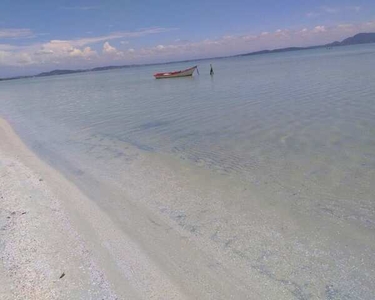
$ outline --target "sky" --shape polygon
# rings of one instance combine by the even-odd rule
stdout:
[[[94,0],[88,1],[0,0],[0,77],[34,74],[55,69],[73,69],[112,65],[150,63],[230,55],[275,48],[294,46],[305,46],[328,43],[348,37],[360,32],[375,32],[375,0],[333,0],[329,1],[279,0],[191,0],[187,1],[173,0],[110,0],[104,1]]]

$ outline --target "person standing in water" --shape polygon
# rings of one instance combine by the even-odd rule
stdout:
[[[210,75],[212,76],[214,73],[213,68],[211,63],[210,65]]]

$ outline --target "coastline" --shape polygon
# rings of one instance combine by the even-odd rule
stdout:
[[[112,291],[104,274],[98,266],[96,259],[80,235],[75,229],[62,204],[64,200],[69,197],[76,200],[83,196],[55,171],[38,159],[21,141],[6,121],[0,119],[0,186],[1,207],[0,212],[0,223],[1,227],[0,236],[0,280],[2,284],[0,288],[0,299],[89,299],[93,298],[108,299],[117,299],[116,294]],[[57,193],[56,187],[65,189],[66,193]]]
[[[210,257],[199,249],[180,228],[172,228],[155,214],[142,205],[127,203],[126,228],[121,227],[118,219],[100,207],[60,173],[41,160],[24,144],[6,121],[0,118],[0,165],[1,221],[0,250],[0,282],[5,283],[0,288],[0,299],[197,299],[211,294],[216,299],[228,299],[233,295],[244,298],[247,292],[235,278],[227,278],[227,274],[222,271],[218,273]],[[124,197],[111,190],[103,188],[101,198]],[[259,289],[255,288],[251,295],[259,295]],[[142,238],[136,237],[139,233],[144,234]]]
[[[232,295],[244,297],[246,292],[235,279],[228,278],[226,273],[218,274],[212,266],[207,264],[211,259],[190,243],[189,238],[179,230],[175,231],[144,206],[139,206],[130,201],[126,205],[126,214],[121,221],[91,200],[77,187],[60,173],[41,160],[24,144],[6,121],[0,118],[0,165],[1,221],[0,250],[0,282],[5,283],[0,288],[0,299],[164,299],[196,299],[213,294],[216,299],[227,299]],[[123,198],[125,194],[120,194],[108,188],[96,189],[103,200],[113,197]],[[258,290],[251,293],[259,296]],[[126,223],[125,228],[121,224],[122,220]],[[144,236],[138,238],[138,233]]]
[[[178,224],[174,227],[143,205],[139,206],[131,201],[127,202],[124,220],[120,220],[87,196],[68,179],[40,159],[24,144],[6,121],[0,118],[0,165],[1,221],[0,250],[0,282],[5,283],[0,288],[0,299],[174,299],[200,299],[208,296],[214,299],[246,298],[248,291],[242,287],[243,282],[237,278],[231,278],[222,270],[218,271],[219,263],[215,258],[209,257],[210,251],[203,250],[191,238]],[[123,198],[125,194],[119,194],[115,189],[91,186],[102,199],[113,198]],[[260,297],[260,289],[256,285],[250,295]]]
[[[164,229],[167,225],[145,207],[140,207],[131,203],[127,204],[129,222],[125,229],[119,226],[116,216],[112,216],[85,195],[71,182],[60,173],[41,160],[24,144],[6,121],[0,118],[0,164],[1,168],[0,179],[1,205],[0,268],[4,270],[0,275],[0,281],[7,283],[0,288],[1,299],[191,299],[214,293],[217,299],[226,299],[233,293],[244,296],[246,291],[234,292],[230,289],[234,282],[230,279],[225,280],[227,274],[218,274],[207,265],[208,257],[190,246],[186,236],[168,228]],[[100,192],[102,198],[116,197],[116,193],[109,189],[104,189]],[[141,242],[145,237],[152,241],[147,245]],[[135,236],[141,232],[146,235],[140,240]],[[174,257],[169,257],[164,251],[172,252]]]
[[[254,189],[244,190],[242,184],[221,177],[211,176],[207,171],[179,162],[163,156],[154,157],[151,153],[129,163],[121,173],[121,186],[104,182],[102,177],[81,178],[85,184],[79,187],[40,159],[24,144],[6,121],[0,119],[0,198],[0,282],[4,283],[0,288],[0,299],[263,299],[334,299],[364,297],[372,292],[374,267],[371,259],[374,247],[373,231],[355,223],[343,221],[339,218],[295,213],[278,202],[276,197],[254,195]],[[216,189],[217,185],[225,187],[221,192]],[[113,172],[109,163],[107,171]]]

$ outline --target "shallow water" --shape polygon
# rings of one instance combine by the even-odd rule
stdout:
[[[10,121],[20,135],[32,149],[88,193],[93,193],[93,180],[104,182],[126,192],[131,200],[139,202],[195,237],[208,241],[221,251],[228,251],[249,263],[254,272],[289,291],[297,299],[314,299],[315,294],[327,299],[370,299],[374,265],[367,265],[360,276],[350,268],[349,257],[357,263],[370,259],[375,242],[375,45],[334,48],[198,62],[200,73],[192,78],[154,80],[152,74],[158,71],[181,69],[189,66],[183,63],[129,68],[129,69],[0,82],[0,114]],[[109,197],[95,201],[114,216],[121,205],[121,200]],[[281,254],[291,251],[279,238],[294,246],[294,254],[302,259],[279,266]],[[258,219],[250,212],[254,201],[268,216]],[[330,228],[341,228],[344,235],[329,243],[325,239],[337,234]],[[319,257],[334,265],[325,269],[310,257]],[[355,233],[360,241],[357,250],[354,242],[345,240]],[[320,223],[326,232],[320,236],[313,229]],[[328,282],[312,283],[327,273]],[[259,236],[251,251],[247,242]],[[213,63],[215,75],[209,76],[209,63]],[[279,213],[280,221],[270,221],[271,216]],[[289,229],[282,233],[282,218]],[[354,248],[346,249],[344,243],[353,244]],[[353,291],[353,285],[361,287]]]

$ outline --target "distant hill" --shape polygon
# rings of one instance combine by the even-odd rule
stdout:
[[[345,39],[341,42],[335,42],[327,45],[332,46],[340,46],[351,45],[362,44],[375,43],[375,33],[359,33],[352,37],[347,38]]]
[[[324,46],[313,46],[311,47],[294,47],[282,48],[270,50],[265,50],[253,52],[243,54],[235,55],[238,56],[247,56],[258,55],[274,53],[278,53],[287,52],[304,50],[318,48]]]
[[[121,66],[112,66],[98,67],[90,69],[69,70],[55,70],[48,72],[44,72],[36,75],[33,77],[41,77],[48,76],[61,75],[77,73],[90,72],[102,71],[109,70],[126,68],[131,67],[136,65],[123,65]]]
[[[265,50],[237,55],[238,56],[246,56],[263,54],[276,53],[294,51],[313,49],[319,48],[330,47],[334,47],[350,45],[362,44],[375,43],[375,33],[359,33],[352,37],[350,37],[346,39],[341,42],[337,41],[334,42],[329,44],[321,45],[306,47],[293,47],[283,48],[271,50]]]
[[[44,72],[37,75],[35,77],[53,76],[56,75],[62,75],[76,73],[86,72],[89,70],[55,70],[48,72]]]
[[[347,38],[340,42],[338,41],[329,44],[321,45],[306,47],[292,47],[284,48],[269,50],[265,50],[259,51],[236,55],[232,56],[233,57],[268,54],[273,53],[289,52],[292,51],[308,50],[309,49],[337,47],[341,46],[361,44],[375,43],[375,33],[360,33],[348,38]],[[27,78],[38,77],[52,76],[69,74],[87,72],[103,71],[107,70],[118,69],[133,67],[142,65],[123,65],[121,66],[112,66],[98,67],[90,69],[76,70],[54,70],[49,72],[45,72],[32,76],[20,76],[8,78],[0,78],[0,81],[5,80],[10,80]],[[180,61],[178,62],[183,62],[198,61],[195,59],[191,60]],[[151,65],[157,65],[163,63],[157,63],[155,64],[148,64]],[[212,58],[205,59],[197,59],[202,60],[214,59]],[[215,57],[218,58],[225,58],[223,57]]]

